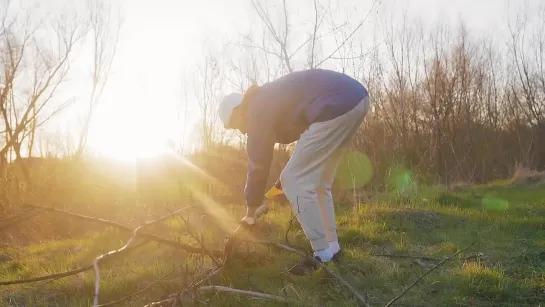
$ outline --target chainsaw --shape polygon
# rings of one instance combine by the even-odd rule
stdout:
[[[233,232],[230,237],[226,240],[224,250],[224,262],[226,266],[229,263],[232,253],[240,243],[240,239],[244,238],[249,236],[252,231],[255,224],[250,225],[243,221],[239,225]],[[268,202],[276,196],[284,194],[278,181],[265,195],[265,199],[264,204],[257,208],[255,212],[255,222],[262,216],[268,213],[269,207]]]

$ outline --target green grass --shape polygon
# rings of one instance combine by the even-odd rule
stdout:
[[[446,193],[436,188],[402,201],[389,197],[372,204],[337,205],[339,240],[346,253],[339,264],[330,264],[330,268],[337,272],[362,293],[373,306],[383,306],[436,263],[476,240],[475,245],[427,276],[396,303],[426,306],[538,306],[545,301],[545,187],[517,188],[495,184],[475,187],[456,193]],[[346,288],[320,271],[312,275],[300,277],[285,272],[299,259],[294,254],[261,246],[249,246],[250,256],[235,261],[232,267],[213,279],[213,284],[277,295],[287,295],[300,301],[300,306],[357,306],[357,302]],[[144,288],[161,276],[174,269],[172,274],[143,294],[126,301],[118,306],[140,306],[176,292],[182,283],[191,281],[193,277],[212,267],[210,261],[154,243],[150,243],[120,258],[110,260],[101,265],[101,303],[108,302]],[[9,256],[9,260],[0,262],[0,280],[20,279],[66,271],[90,264],[97,255],[123,246],[129,235],[109,229],[101,233],[91,233],[80,239],[45,242],[23,248],[0,248],[0,255]],[[92,306],[94,283],[93,270],[83,273],[58,280],[0,287],[1,304],[8,306]],[[187,301],[186,305],[233,306],[278,306],[278,303],[225,294],[207,292],[197,295],[195,302]],[[283,241],[290,216],[289,208],[276,206],[263,221],[263,236],[270,240]],[[178,219],[171,221],[156,233],[173,238],[180,235],[183,223]],[[303,234],[297,222],[289,237],[291,244],[308,247]],[[375,256],[378,254],[388,254],[432,257],[438,261]],[[212,247],[219,247],[220,240],[207,243]],[[190,238],[182,236],[183,240],[190,242]]]

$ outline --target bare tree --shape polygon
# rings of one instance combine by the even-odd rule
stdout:
[[[7,160],[7,155],[13,150],[17,158],[21,158],[20,150],[25,137],[30,136],[33,141],[35,129],[61,110],[66,104],[55,105],[55,94],[67,75],[70,68],[70,58],[75,46],[86,33],[88,29],[78,21],[77,16],[63,15],[53,17],[36,25],[30,17],[32,13],[28,13],[23,19],[18,15],[3,17],[1,44],[3,50],[2,57],[3,82],[4,86],[0,94],[0,108],[6,132],[4,145],[0,150],[0,155],[3,159],[4,165]],[[44,32],[52,36],[46,43],[43,38]],[[37,121],[39,117],[43,118],[41,122]],[[24,172],[28,177],[28,170]]]
[[[113,12],[111,5],[106,3],[102,0],[88,0],[89,12],[89,18],[91,27],[93,50],[93,72],[91,82],[91,90],[88,102],[88,109],[84,119],[82,130],[79,139],[76,156],[80,156],[83,152],[86,145],[89,129],[93,115],[109,77],[112,64],[115,57],[121,24],[120,20],[112,16]]]
[[[197,74],[194,79],[194,89],[195,97],[199,107],[201,119],[200,126],[200,131],[202,143],[202,148],[206,150],[216,143],[221,142],[225,133],[223,129],[219,129],[219,121],[217,113],[217,109],[223,93],[225,77],[222,64],[216,56],[210,54],[205,57],[204,63],[198,65]]]

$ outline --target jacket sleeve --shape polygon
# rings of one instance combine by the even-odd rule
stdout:
[[[248,119],[247,145],[248,165],[247,176],[245,190],[246,206],[253,208],[260,206],[264,198],[265,190],[268,179],[274,150],[275,141],[273,117],[271,113],[260,112],[265,116],[258,116]]]

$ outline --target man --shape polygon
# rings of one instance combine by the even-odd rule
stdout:
[[[314,251],[315,259],[326,263],[339,256],[340,248],[337,237],[333,200],[331,190],[336,170],[342,156],[343,152],[368,112],[370,105],[368,93],[365,87],[357,81],[344,74],[324,69],[311,69],[291,73],[261,86],[253,85],[243,94],[233,93],[223,97],[218,110],[219,116],[227,129],[237,129],[247,135],[247,150],[249,162],[245,191],[247,214],[241,221],[250,225],[255,224],[255,211],[262,203],[267,182],[275,144],[288,144],[298,140],[294,152],[282,172],[276,185],[283,190],[302,228]],[[311,263],[303,262],[293,268],[292,273],[300,274]]]

